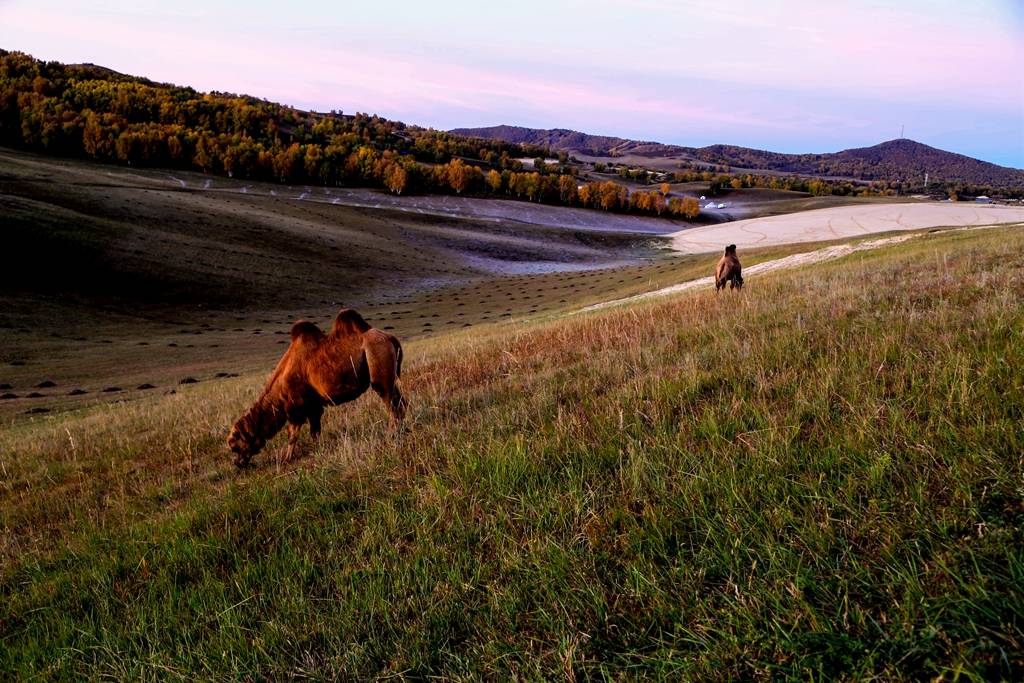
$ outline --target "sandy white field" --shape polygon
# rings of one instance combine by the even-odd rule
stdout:
[[[683,230],[672,234],[672,248],[683,253],[701,253],[718,251],[728,244],[736,244],[739,248],[826,240],[891,231],[953,226],[958,227],[1024,222],[1024,207],[954,203],[927,202],[918,204],[908,203],[836,207],[782,215],[750,219]]]

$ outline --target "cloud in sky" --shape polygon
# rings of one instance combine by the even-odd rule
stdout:
[[[691,1],[523,0],[519,3],[419,2],[364,3],[194,2],[74,3],[49,0],[0,0],[0,47],[23,50],[43,59],[99,63],[125,72],[196,87],[246,93],[307,108],[374,112],[404,121],[443,128],[504,123],[573,129],[695,145],[724,142],[789,151],[827,151],[894,138],[905,123],[909,138],[1005,164],[1024,167],[1024,22],[1014,0],[958,3],[947,0],[860,3]]]

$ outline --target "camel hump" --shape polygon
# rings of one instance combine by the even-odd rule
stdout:
[[[305,320],[294,323],[291,329],[290,334],[293,341],[301,339],[315,339],[322,335],[322,331],[313,323]]]
[[[359,313],[353,309],[347,308],[341,310],[336,317],[332,330],[332,334],[340,336],[347,335],[361,334],[366,332],[372,328]]]

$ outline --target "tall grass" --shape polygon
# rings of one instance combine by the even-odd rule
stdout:
[[[410,345],[405,385],[414,405],[408,430],[397,436],[387,434],[384,410],[370,399],[327,413],[325,445],[291,468],[278,468],[269,452],[260,471],[235,476],[220,441],[262,379],[255,377],[55,422],[21,426],[2,436],[4,571],[0,587],[0,668],[21,676],[147,678],[359,678],[391,675],[458,678],[914,678],[1019,679],[1024,669],[1024,460],[1024,235],[1018,228],[937,235],[795,273],[752,279],[741,295],[695,294],[541,324],[451,335]]]

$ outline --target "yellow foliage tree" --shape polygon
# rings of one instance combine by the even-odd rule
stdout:
[[[563,175],[559,177],[558,186],[560,199],[563,203],[570,204],[575,202],[577,198],[577,183],[576,178],[570,175]]]
[[[698,199],[691,197],[687,197],[683,199],[682,206],[682,211],[684,218],[691,219],[698,217],[700,213],[700,205]]]
[[[502,175],[493,169],[487,173],[486,180],[488,185],[494,193],[499,193],[502,187]]]
[[[395,194],[400,195],[407,185],[408,175],[404,167],[397,163],[392,163],[386,167],[384,174],[384,184]]]
[[[447,166],[447,176],[450,187],[459,194],[468,187],[472,176],[470,167],[461,160],[456,158],[451,160]]]

